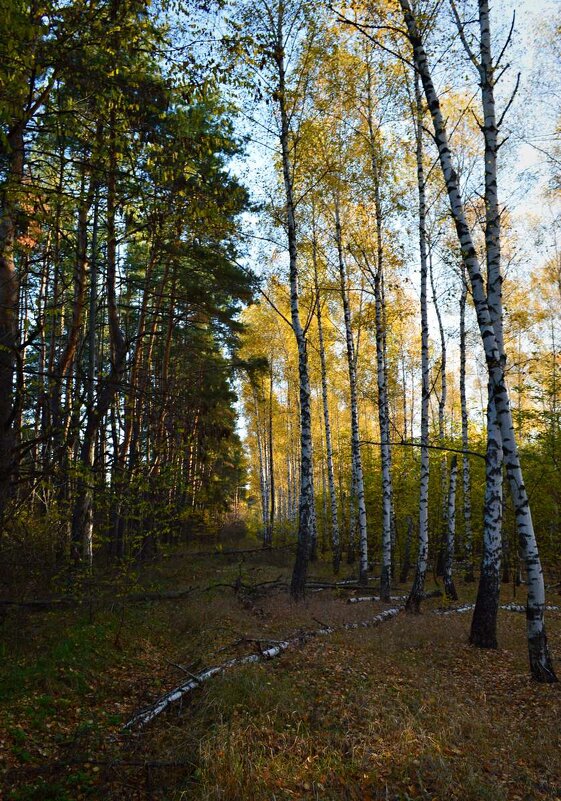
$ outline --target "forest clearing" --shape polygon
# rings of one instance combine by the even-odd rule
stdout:
[[[557,0],[376,0],[335,4],[310,0],[0,0],[0,793],[9,801],[200,800],[561,801],[560,667],[561,635],[561,30]]]
[[[443,598],[426,601],[422,617],[405,614],[402,601],[349,603],[348,598],[364,594],[355,588],[311,590],[306,604],[292,604],[283,588],[265,582],[290,581],[291,554],[280,551],[198,557],[190,553],[151,564],[133,592],[216,587],[184,598],[133,602],[113,597],[108,585],[94,597],[106,596],[91,607],[11,612],[2,632],[13,649],[0,674],[3,786],[9,799],[244,799],[506,799],[540,800],[561,797],[561,763],[558,685],[538,685],[527,676],[523,613],[499,611],[500,649],[480,650],[468,645],[469,613],[438,614]],[[124,728],[133,715],[202,669],[266,649],[275,642],[295,635],[303,638],[276,658],[230,669],[201,685],[144,727]],[[561,610],[548,613],[553,659],[561,657]],[[399,614],[373,626],[343,630],[345,624],[370,621],[382,611],[400,606]],[[504,585],[501,601],[512,602],[513,587]],[[330,635],[305,636],[327,626],[336,629]],[[315,578],[330,584],[332,577],[324,567]],[[462,592],[462,598],[473,594],[473,584]],[[559,603],[559,594],[551,593],[551,604]],[[235,589],[240,576],[244,588]]]

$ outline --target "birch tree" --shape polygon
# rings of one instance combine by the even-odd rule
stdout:
[[[516,518],[521,550],[524,556],[528,577],[527,624],[530,669],[533,677],[540,682],[557,681],[548,650],[544,620],[545,602],[545,588],[527,492],[524,484],[520,460],[515,438],[509,395],[505,380],[504,360],[502,356],[501,339],[497,334],[494,323],[502,314],[500,298],[493,294],[489,302],[486,294],[479,260],[465,212],[452,159],[446,123],[441,110],[440,100],[434,86],[430,67],[416,18],[408,0],[399,0],[412,50],[415,67],[420,76],[433,125],[436,146],[465,267],[470,279],[473,299],[485,354],[503,452]]]
[[[463,451],[462,460],[463,506],[464,532],[464,544],[466,564],[465,581],[470,583],[474,581],[473,566],[473,542],[471,500],[471,477],[469,457],[466,452],[469,448],[469,435],[466,387],[466,325],[465,321],[467,297],[468,291],[464,265],[462,263],[460,307],[459,313],[460,319],[460,376],[459,381],[461,412],[462,446]]]
[[[356,367],[357,363],[357,356],[353,337],[351,315],[348,293],[347,280],[347,271],[343,254],[343,246],[339,202],[337,197],[334,202],[335,214],[335,234],[341,297],[343,305],[346,345],[349,379],[351,414],[351,449],[358,515],[359,549],[359,584],[367,584],[368,558],[368,545],[367,522],[361,449],[360,442]]]
[[[406,604],[406,610],[418,613],[424,592],[428,556],[429,536],[428,528],[429,478],[430,465],[429,460],[429,413],[430,391],[429,358],[429,338],[427,296],[428,271],[427,234],[426,217],[427,213],[426,186],[423,158],[423,110],[419,78],[415,72],[414,83],[415,90],[413,112],[416,146],[417,189],[418,193],[418,217],[420,268],[421,351],[422,388],[421,393],[421,449],[420,471],[418,552],[414,582]]]
[[[317,241],[314,210],[312,212],[312,257],[314,273],[314,286],[316,298],[316,316],[318,336],[318,345],[320,358],[322,401],[325,436],[326,464],[328,481],[331,519],[331,537],[333,568],[335,575],[339,572],[341,553],[341,548],[337,500],[333,460],[333,451],[328,392],[326,359],[322,315],[322,299],[320,291],[318,275],[318,264]]]

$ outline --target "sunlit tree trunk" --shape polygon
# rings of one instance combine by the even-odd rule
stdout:
[[[418,552],[414,582],[406,604],[406,610],[418,613],[424,592],[428,553],[428,510],[429,488],[429,406],[430,394],[429,371],[429,337],[427,303],[428,262],[427,251],[426,212],[426,197],[423,158],[422,129],[422,102],[418,76],[415,74],[415,110],[416,156],[418,192],[419,241],[421,273],[420,277],[421,337],[421,361],[422,383],[421,406],[421,443],[419,513],[419,531]]]
[[[545,585],[533,525],[528,496],[524,483],[515,437],[509,396],[505,380],[504,362],[494,326],[494,321],[487,298],[479,262],[458,185],[457,175],[453,166],[446,125],[432,78],[425,50],[409,0],[399,0],[412,47],[415,66],[421,78],[434,129],[435,141],[464,263],[470,279],[473,299],[485,354],[502,441],[504,460],[510,485],[520,544],[524,556],[528,579],[527,622],[529,657],[532,676],[540,682],[557,681],[549,653],[544,620],[545,602]],[[502,311],[499,305],[494,314]]]
[[[458,598],[453,579],[453,563],[455,552],[455,534],[456,512],[456,495],[457,473],[457,457],[454,455],[452,459],[450,470],[448,495],[447,500],[447,530],[446,551],[444,567],[444,584],[446,596],[451,600],[457,600]]]
[[[294,599],[300,599],[304,596],[307,572],[314,527],[311,410],[311,400],[306,335],[300,319],[299,300],[299,276],[297,254],[297,235],[290,148],[290,125],[287,107],[284,25],[284,6],[279,2],[277,9],[275,48],[273,55],[277,67],[278,89],[275,94],[280,118],[280,139],[283,177],[286,205],[286,218],[289,258],[291,320],[298,350],[299,389],[300,405],[300,490],[298,539],[296,557],[291,582],[291,594]]]
[[[390,599],[391,583],[392,548],[392,493],[390,438],[390,430],[388,414],[387,389],[384,347],[384,327],[383,318],[381,265],[378,265],[375,280],[376,353],[377,363],[378,410],[381,448],[382,486],[382,559],[380,589],[380,597],[386,601]]]
[[[269,409],[268,432],[269,470],[269,514],[267,522],[265,544],[268,547],[272,546],[273,538],[273,532],[275,517],[275,491],[274,468],[274,451],[273,428],[273,360],[271,355],[269,370]]]
[[[480,578],[470,637],[471,643],[484,647],[497,647],[496,631],[500,589],[500,574],[503,503],[503,457],[501,435],[498,425],[493,389],[490,385],[488,395],[488,409],[486,483],[483,552]],[[502,290],[500,236],[500,212],[498,198],[497,173],[498,129],[496,119],[494,95],[494,70],[492,60],[488,1],[479,0],[480,47],[480,59],[478,69],[480,77],[484,118],[483,130],[485,145],[485,237],[487,272],[487,299],[502,364],[506,365],[506,355],[504,349],[502,323]]]
[[[326,450],[327,476],[328,480],[331,515],[331,539],[333,567],[335,575],[339,572],[341,553],[340,537],[333,460],[333,453],[331,429],[329,410],[325,348],[323,331],[322,310],[319,287],[317,263],[317,243],[314,229],[313,243],[312,241],[313,253],[314,279],[316,298],[316,313],[318,332],[318,343],[320,359],[323,410]]]
[[[350,392],[351,414],[351,455],[355,467],[356,499],[358,511],[359,537],[359,584],[367,583],[368,556],[367,522],[359,428],[355,346],[353,338],[350,306],[348,294],[346,268],[343,254],[342,237],[339,206],[336,200],[335,207],[335,229],[341,294],[343,305]]]
[[[438,400],[438,439],[441,447],[445,448],[445,416],[447,397],[447,346],[443,322],[435,286],[432,255],[432,249],[429,249],[429,273],[433,305],[437,319],[441,348],[440,371],[440,382],[441,388]],[[441,459],[440,492],[441,499],[440,522],[440,541],[436,555],[436,575],[441,577],[444,573],[444,564],[446,556],[446,548],[448,527],[447,522],[448,498],[448,474],[446,453],[442,452]]]
[[[127,350],[127,344],[121,331],[117,301],[116,216],[116,178],[117,172],[114,110],[110,115],[109,140],[109,156],[107,190],[107,219],[106,288],[111,366],[109,374],[101,385],[96,401],[87,411],[85,428],[80,453],[76,492],[72,517],[72,545],[74,558],[87,566],[91,566],[93,557],[93,539],[94,465],[95,445],[97,434],[119,388],[124,370]]]

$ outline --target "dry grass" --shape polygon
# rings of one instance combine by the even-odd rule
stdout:
[[[439,616],[430,613],[439,602],[428,602],[421,617],[401,615],[374,628],[342,632],[310,641],[270,662],[239,668],[213,680],[144,730],[124,737],[119,728],[128,715],[186,677],[173,663],[195,669],[249,651],[252,645],[235,645],[240,636],[276,639],[301,630],[371,618],[384,604],[346,604],[347,593],[325,592],[310,595],[306,603],[295,606],[282,591],[246,596],[225,588],[186,598],[127,608],[117,648],[114,635],[121,624],[116,610],[99,610],[92,625],[79,610],[36,614],[14,613],[4,628],[7,640],[18,635],[17,662],[22,680],[6,672],[11,695],[4,706],[6,729],[0,743],[11,769],[5,795],[16,801],[76,801],[81,798],[174,801],[278,801],[292,799],[408,801],[412,799],[464,801],[552,801],[561,796],[560,688],[533,684],[528,677],[523,615],[502,612],[500,622],[500,650],[486,653],[466,645],[470,614]],[[167,559],[145,576],[151,586],[183,586],[233,582],[240,573],[248,584],[288,575],[290,554],[276,553],[273,560],[261,553],[239,562],[229,557]],[[561,615],[549,614],[548,626],[554,658],[561,664]],[[57,773],[32,772],[41,766],[80,757],[89,759],[79,768]],[[45,670],[37,675],[25,672],[39,652],[47,661]],[[39,695],[53,699],[39,719],[33,712]],[[62,658],[55,648],[77,633],[81,636]],[[462,601],[473,595],[473,587],[460,587]],[[314,575],[329,575],[329,566],[314,567]],[[21,732],[25,734],[26,755],[22,757]],[[140,768],[142,761],[167,763]]]

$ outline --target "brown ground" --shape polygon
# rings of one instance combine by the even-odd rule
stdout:
[[[305,604],[293,605],[283,589],[254,595],[220,588],[180,600],[129,604],[114,603],[48,611],[10,610],[3,625],[3,664],[0,670],[0,764],[4,764],[4,795],[12,801],[75,801],[83,799],[266,801],[292,799],[408,801],[412,799],[474,801],[536,801],[561,799],[561,685],[536,685],[528,677],[523,615],[500,612],[500,650],[489,652],[467,646],[470,613],[439,616],[431,613],[442,601],[428,601],[420,618],[401,615],[378,626],[315,638],[266,663],[237,668],[209,682],[143,730],[123,735],[122,725],[132,713],[187,677],[180,665],[190,671],[253,651],[254,644],[235,644],[241,637],[277,639],[300,631],[374,617],[384,604],[347,604],[348,590],[311,594]],[[246,585],[288,575],[290,552],[248,555],[240,566],[236,557],[179,557],[163,560],[144,576],[143,583],[162,588],[231,583],[240,575]],[[551,649],[561,672],[561,613],[547,615]],[[313,575],[329,577],[328,565],[313,567]],[[459,586],[462,601],[473,595],[473,587]],[[503,600],[513,599],[509,587]]]

